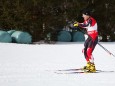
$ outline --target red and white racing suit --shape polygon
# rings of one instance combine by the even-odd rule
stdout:
[[[87,61],[89,61],[93,63],[94,61],[94,57],[93,59],[92,53],[98,41],[98,37],[97,24],[96,20],[94,18],[90,17],[90,18],[82,23],[79,23],[79,26],[83,28],[86,28],[88,36],[88,37],[85,42],[84,45],[84,49],[83,52],[84,50],[84,55]]]

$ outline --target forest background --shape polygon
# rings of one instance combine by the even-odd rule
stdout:
[[[32,36],[32,41],[36,41],[43,40],[49,32],[50,33],[52,34],[52,40],[57,40],[56,38],[58,34],[58,32],[62,30],[66,25],[67,27],[67,22],[76,21],[83,22],[83,17],[82,19],[81,11],[85,8],[89,9],[92,13],[92,15],[97,21],[98,25],[99,35],[103,37],[102,41],[107,41],[107,37],[109,37],[110,41],[115,41],[115,0],[0,0],[0,29],[3,30],[18,30],[25,31],[29,32]]]

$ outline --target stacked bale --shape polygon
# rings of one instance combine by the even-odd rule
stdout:
[[[70,32],[66,31],[60,31],[58,34],[58,38],[57,36],[58,41],[63,42],[70,42],[71,40],[71,36]]]
[[[72,41],[75,42],[81,42],[85,41],[85,37],[83,33],[78,31],[77,32],[73,32],[72,35]]]
[[[12,42],[12,38],[11,38],[10,34],[5,31],[0,31],[0,42],[3,42],[8,43]]]
[[[29,33],[20,31],[16,31],[11,35],[13,42],[17,43],[28,44],[32,43],[32,37]]]

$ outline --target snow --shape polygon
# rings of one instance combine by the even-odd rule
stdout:
[[[72,43],[64,43],[50,44],[32,45],[7,43],[0,43],[0,86],[114,86],[115,84],[114,79],[115,81],[115,57],[114,57],[110,55],[106,52],[99,46],[97,45],[93,53],[93,55],[95,59],[96,68],[99,70],[106,71],[106,72],[99,73],[81,74],[58,74],[54,73],[56,69],[57,70],[66,69],[71,69],[80,68],[87,64],[86,63],[86,62],[83,55],[81,51],[83,48],[83,43],[77,42]],[[115,54],[115,44],[114,42],[112,43],[99,43],[101,44],[111,52],[114,54]]]

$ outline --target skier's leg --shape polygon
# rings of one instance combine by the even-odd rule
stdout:
[[[87,58],[85,58],[89,61],[86,66],[86,70],[89,72],[95,72],[96,70],[94,62],[94,59],[92,55],[92,50],[93,50],[90,46],[87,50]]]
[[[92,63],[94,63],[94,59],[92,55],[93,49],[94,48],[89,47],[87,50],[87,59]]]
[[[84,54],[84,56],[87,62],[89,61],[87,54],[88,42],[89,44],[90,39],[88,37],[84,44],[84,49],[82,50]]]
[[[93,63],[94,63],[94,59],[92,53],[93,52],[98,41],[98,38],[97,38],[94,40],[90,41],[89,45],[87,49],[87,55],[89,59],[90,62]]]
[[[86,66],[83,67],[84,70],[88,70],[90,66],[90,63],[89,58],[87,54],[87,51],[89,43],[91,39],[89,38],[85,41],[84,46],[84,51],[83,49],[84,53],[84,56],[87,62]]]
[[[93,40],[89,42],[89,45],[87,49],[87,55],[90,62],[89,72],[90,71],[91,72],[95,72],[96,70],[94,62],[94,57],[93,59],[92,53],[98,41],[98,39],[94,40]]]

